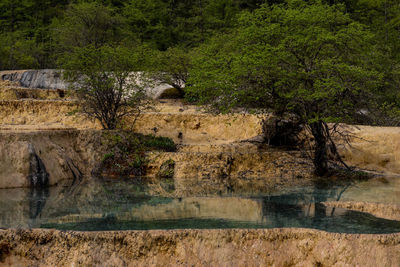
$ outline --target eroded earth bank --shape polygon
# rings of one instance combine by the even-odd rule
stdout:
[[[357,180],[353,177],[347,180],[341,177],[328,182],[316,179],[312,173],[312,165],[304,152],[262,144],[263,134],[262,120],[268,118],[249,114],[215,115],[203,113],[195,107],[171,100],[157,100],[156,108],[141,115],[133,127],[137,133],[170,137],[177,145],[176,152],[163,152],[155,151],[147,153],[146,177],[121,179],[113,177],[104,180],[93,177],[93,171],[107,152],[103,142],[104,134],[97,123],[79,115],[76,103],[65,90],[24,88],[14,83],[1,83],[0,123],[0,224],[0,265],[21,266],[119,266],[158,265],[266,266],[400,266],[400,128],[353,126],[347,129],[355,134],[352,147],[340,147],[347,164],[375,174],[370,177]],[[32,188],[32,183],[46,183],[46,189]],[[166,164],[171,162],[167,175],[161,175]],[[187,230],[149,230],[131,231],[131,229],[180,229]],[[235,228],[213,230],[199,228]],[[38,228],[54,228],[67,231],[51,230]]]

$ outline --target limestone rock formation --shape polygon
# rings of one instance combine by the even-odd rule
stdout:
[[[101,149],[96,142],[96,131],[89,131],[82,133],[76,131],[66,130],[64,131],[56,131],[16,132],[12,133],[4,132],[0,132],[0,188],[31,187],[45,187],[48,185],[55,185],[64,180],[69,180],[73,183],[81,179],[84,173],[90,173],[90,168],[99,158]]]
[[[0,230],[0,264],[8,266],[120,266],[368,266],[399,266],[400,260],[400,234],[373,235],[365,234],[347,234],[329,233],[315,230],[291,228],[293,229],[256,229],[206,230],[132,231],[96,232],[78,232],[47,230]]]
[[[14,82],[18,82],[22,87],[32,88],[51,89],[68,89],[68,84],[62,80],[61,73],[59,70],[47,69],[42,70],[30,70],[14,72],[10,71],[11,72],[3,72],[1,76],[2,80],[6,80]]]
[[[70,84],[62,79],[62,71],[54,69],[43,69],[39,70],[12,71],[0,71],[0,80],[15,82],[19,84],[20,86],[28,88],[53,89],[60,89],[64,90],[69,88]],[[172,86],[167,84],[159,83],[156,82],[154,86],[146,88],[148,95],[157,100],[164,92],[172,88]]]

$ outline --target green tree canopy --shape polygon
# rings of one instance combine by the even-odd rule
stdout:
[[[180,47],[172,47],[162,52],[156,52],[151,56],[151,60],[148,60],[149,68],[149,74],[154,80],[160,84],[168,84],[175,88],[181,97],[183,97],[185,93],[184,90],[185,85],[188,80],[189,76],[189,72],[191,67],[191,58],[192,56],[190,52]]]
[[[55,20],[52,25],[55,37],[58,43],[59,48],[62,52],[67,51],[69,52],[76,47],[85,47],[91,45],[96,47],[100,47],[107,44],[112,45],[120,42],[124,39],[123,32],[124,26],[123,19],[110,7],[102,5],[96,2],[84,2],[70,5],[66,11],[63,18],[59,20]]]
[[[370,60],[374,55],[372,40],[373,35],[362,25],[352,20],[341,5],[328,5],[318,1],[309,1],[291,0],[284,4],[271,6],[264,5],[252,13],[246,11],[241,17],[237,31],[222,38],[217,38],[199,49],[200,56],[194,61],[194,69],[191,73],[190,80],[189,97],[205,104],[212,103],[214,108],[221,112],[229,111],[236,107],[261,110],[263,112],[273,112],[279,116],[290,114],[300,122],[308,126],[315,141],[315,149],[314,162],[317,174],[322,175],[328,171],[328,143],[334,144],[329,134],[328,122],[353,122],[368,114],[374,106],[376,94],[381,85],[381,74],[371,68]]]

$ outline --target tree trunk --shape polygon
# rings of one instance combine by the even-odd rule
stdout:
[[[328,140],[326,134],[327,129],[322,121],[318,121],[310,124],[310,127],[315,140],[314,157],[313,161],[316,175],[321,176],[325,175],[328,171],[328,146],[327,148]]]

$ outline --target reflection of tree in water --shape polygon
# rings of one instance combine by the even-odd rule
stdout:
[[[332,186],[331,184],[321,183],[316,182],[315,187],[313,192],[313,196],[315,204],[315,218],[321,218],[326,217],[326,208],[325,204],[320,203],[328,200],[339,201],[342,195],[349,187],[353,185],[354,184],[350,181],[340,186]],[[334,216],[335,210],[335,208],[332,208],[330,215],[330,216]],[[326,193],[323,194],[319,193],[322,191]]]
[[[263,210],[263,217],[265,222],[273,227],[295,227],[314,226],[321,223],[326,216],[335,217],[335,208],[332,209],[329,215],[327,215],[327,209],[325,205],[320,202],[329,201],[327,200],[339,201],[342,195],[351,185],[351,183],[341,185],[341,186],[323,183],[315,183],[314,189],[305,189],[301,191],[282,195],[264,197],[262,202]]]
[[[49,190],[46,186],[45,188],[44,188],[35,187],[31,188],[28,194],[29,204],[29,218],[31,219],[35,219],[39,216],[40,218],[40,215],[46,203],[46,201],[49,196]]]

